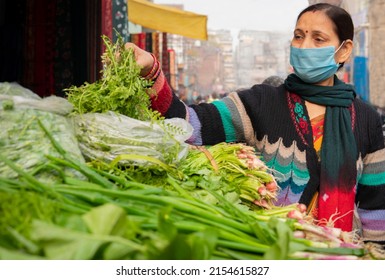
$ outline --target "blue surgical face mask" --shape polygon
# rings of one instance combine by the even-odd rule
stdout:
[[[302,80],[307,83],[317,83],[326,79],[330,77],[336,73],[340,65],[340,64],[335,62],[334,56],[337,51],[341,48],[344,43],[343,41],[340,46],[337,50],[332,46],[317,48],[298,48],[291,46],[290,51],[290,64],[293,66],[295,74]]]

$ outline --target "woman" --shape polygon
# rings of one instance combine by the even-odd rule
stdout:
[[[295,73],[289,75],[283,84],[276,87],[264,84],[256,85],[248,89],[228,94],[225,98],[211,103],[187,106],[173,94],[154,56],[132,44],[127,42],[127,48],[134,48],[138,63],[143,66],[142,71],[143,76],[155,81],[153,87],[157,93],[152,99],[152,107],[160,112],[166,117],[179,117],[187,119],[195,129],[189,142],[196,145],[212,145],[223,141],[230,142],[244,142],[255,147],[272,170],[281,188],[277,204],[285,205],[297,202],[306,204],[310,213],[321,223],[333,222],[334,226],[346,231],[359,230],[365,240],[385,243],[385,151],[380,118],[377,112],[357,98],[353,86],[341,82],[335,74],[352,53],[354,28],[350,15],[344,9],[328,4],[314,4],[302,11],[298,16],[290,49],[290,60]]]

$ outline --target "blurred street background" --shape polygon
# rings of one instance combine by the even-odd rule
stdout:
[[[285,77],[292,71],[289,61],[289,46],[298,13],[309,5],[318,2],[327,2],[343,7],[352,15],[355,26],[355,48],[352,58],[338,74],[346,82],[354,84],[360,97],[378,107],[385,107],[385,97],[383,93],[385,86],[385,6],[385,0],[331,0],[327,1],[301,0],[158,0],[151,1],[141,0],[16,0],[12,1],[0,0],[0,81],[15,81],[43,96],[55,94],[63,96],[63,89],[73,85],[80,85],[86,81],[92,82],[99,78],[102,67],[100,57],[103,52],[102,34],[116,40],[117,32],[126,39],[155,54],[162,63],[162,67],[173,89],[188,103],[196,103],[203,99],[214,99],[232,91],[259,83],[271,76]]]

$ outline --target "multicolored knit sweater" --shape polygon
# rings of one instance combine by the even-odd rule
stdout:
[[[267,85],[256,85],[249,89],[231,93],[224,98],[213,102],[188,106],[178,99],[170,88],[162,73],[155,82],[154,88],[158,94],[152,98],[152,107],[168,118],[176,117],[185,118],[194,128],[193,136],[189,139],[189,143],[196,145],[211,145],[221,142],[243,142],[255,147],[261,155],[268,166],[272,169],[281,189],[278,200],[276,205],[286,205],[299,202],[310,177],[307,161],[307,148],[313,145],[312,138],[307,137],[311,131],[311,126],[304,102],[299,96],[287,92],[284,86],[274,87]],[[357,182],[355,199],[356,203],[354,224],[350,228],[359,230],[364,240],[379,242],[385,244],[385,152],[380,115],[369,105],[356,98],[351,109],[353,129],[359,152],[359,157],[357,161]]]

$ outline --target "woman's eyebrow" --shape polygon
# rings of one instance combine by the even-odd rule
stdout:
[[[293,33],[300,32],[300,33],[304,33],[305,32],[301,29],[300,28],[296,28]]]

